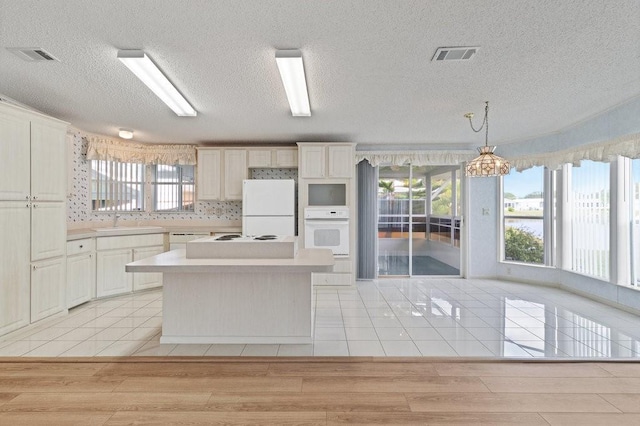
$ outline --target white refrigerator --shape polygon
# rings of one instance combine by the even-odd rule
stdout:
[[[282,236],[293,236],[295,232],[295,182],[291,179],[252,179],[243,181],[243,203],[242,207],[243,235],[265,235],[270,234]]]

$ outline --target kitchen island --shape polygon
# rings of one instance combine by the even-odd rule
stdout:
[[[313,329],[313,301],[312,272],[329,272],[335,263],[330,249],[299,249],[293,258],[266,259],[262,258],[225,259],[215,258],[186,258],[186,250],[174,250],[127,264],[126,272],[163,272],[163,302],[161,343],[228,343],[303,344],[312,343]]]

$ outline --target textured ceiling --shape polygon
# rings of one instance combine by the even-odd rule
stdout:
[[[105,0],[48,1],[0,0],[0,93],[94,133],[115,136],[119,127],[132,128],[138,142],[235,142],[351,141],[366,144],[464,146],[481,144],[484,136],[472,132],[462,114],[472,110],[481,119],[484,100],[490,101],[491,142],[500,144],[557,131],[640,95],[640,0],[570,0],[416,1],[368,0],[213,1]],[[178,117],[115,58],[119,49],[144,49],[199,112],[196,118]],[[273,54],[282,48],[299,48],[303,51],[312,112],[312,117],[291,117]],[[481,46],[472,61],[436,63],[430,60],[438,46]],[[26,63],[8,51],[6,47],[42,47],[61,60],[53,63]]]

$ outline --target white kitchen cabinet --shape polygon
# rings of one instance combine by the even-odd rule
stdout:
[[[328,177],[335,178],[349,178],[353,177],[355,168],[353,145],[327,145],[328,161]]]
[[[66,125],[38,118],[31,121],[31,199],[35,201],[64,201],[66,197],[66,167],[67,163],[66,154]]]
[[[67,242],[67,270],[66,305],[67,309],[71,308],[90,300],[94,296],[95,286],[95,263],[94,240],[90,238],[71,241]]]
[[[326,149],[324,145],[305,145],[300,147],[300,152],[299,150],[300,160],[299,173],[302,178],[325,178],[325,153]]]
[[[268,168],[272,167],[272,154],[271,150],[267,149],[268,150],[250,148],[248,151],[248,168]]]
[[[247,161],[247,153],[246,149],[224,149],[224,189],[223,200],[242,200],[242,196],[243,180],[247,179],[248,174]]]
[[[14,330],[64,309],[65,274],[66,214],[65,200],[66,194],[66,133],[67,123],[12,105],[0,102],[0,226],[4,249],[0,249],[0,335]]]
[[[0,246],[0,335],[13,331],[29,324],[30,320],[30,264],[29,260],[30,250],[29,230],[30,222],[30,209],[26,201],[2,201],[0,205],[0,233],[4,242]]]
[[[298,152],[297,147],[282,147],[280,148],[262,149],[252,148],[248,148],[248,168],[298,168]]]
[[[217,149],[202,148],[197,150],[197,192],[198,200],[221,200],[221,175],[222,169],[221,154],[221,150]]]
[[[275,167],[288,168],[298,168],[298,148],[288,148],[286,149],[275,149]]]
[[[197,192],[199,200],[242,200],[242,181],[247,178],[248,173],[247,162],[247,149],[240,149],[198,148],[197,181]]]
[[[96,295],[98,298],[131,292],[133,287],[133,276],[125,271],[126,264],[133,261],[133,254],[131,248],[126,248],[117,250],[97,251],[96,268]]]
[[[355,167],[354,158],[354,148],[353,144],[348,144],[328,143],[324,144],[318,143],[299,143],[300,156],[299,173],[301,178],[353,178]]]
[[[33,202],[31,214],[31,260],[34,261],[55,257],[64,256],[65,252],[66,238],[66,207],[64,202]]]
[[[133,291],[135,291],[162,286],[162,273],[133,273]],[[164,246],[151,246],[153,247],[148,247],[133,249],[133,260],[135,261],[144,259],[164,252]]]
[[[30,317],[32,323],[64,310],[65,306],[64,296],[65,294],[65,261],[64,257],[59,257],[32,263],[31,278],[31,308]]]
[[[96,294],[97,298],[131,292],[134,288],[134,274],[125,272],[125,265],[135,260],[139,260],[160,253],[164,251],[164,234],[146,234],[144,235],[135,235],[104,237],[97,238],[96,245],[97,254],[96,275]],[[162,284],[151,273],[151,277],[142,277],[137,279],[139,289],[154,287]],[[147,253],[146,249],[150,249]]]
[[[29,200],[30,196],[30,122],[28,117],[18,111],[10,110],[5,111],[0,108],[0,200]]]

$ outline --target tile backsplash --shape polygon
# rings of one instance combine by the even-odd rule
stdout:
[[[90,188],[91,184],[91,162],[86,159],[87,139],[83,137],[81,133],[74,133],[71,137],[69,169],[72,174],[69,179],[69,197],[67,201],[67,221],[70,228],[79,228],[86,222],[112,222],[114,213],[91,212]],[[151,211],[151,201],[150,190],[147,190],[145,197],[146,211],[136,212],[120,212],[120,221],[125,222],[169,221],[174,222],[185,222],[186,226],[188,221],[196,222],[201,224],[208,221],[223,222],[239,222],[242,218],[242,201],[197,201],[195,205],[195,212],[166,212],[160,213]],[[297,169],[250,169],[250,179],[293,179],[297,181]],[[151,170],[147,167],[147,181],[151,181]]]

